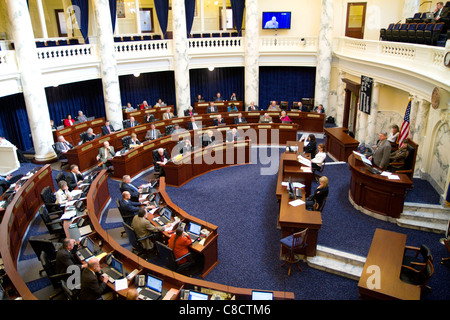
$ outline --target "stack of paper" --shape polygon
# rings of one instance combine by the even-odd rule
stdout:
[[[308,159],[300,155],[298,155],[298,161],[302,164],[306,166],[311,167],[311,161]]]
[[[400,180],[400,177],[398,175],[394,175],[392,174],[388,176],[388,179],[393,180]]]
[[[292,201],[289,202],[290,205],[295,207],[305,204],[305,202],[303,200],[299,199]]]

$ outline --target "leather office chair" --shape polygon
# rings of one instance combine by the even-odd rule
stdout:
[[[154,238],[154,234],[151,234],[147,236],[140,238],[138,238],[135,232],[134,228],[124,222],[122,222],[123,226],[128,237],[129,241],[132,246],[132,252],[136,252],[137,255],[142,255],[145,251],[145,250],[142,245],[141,242],[142,241],[149,238],[152,239]]]
[[[60,160],[60,169],[62,170],[64,166],[69,164],[69,163],[64,154],[65,153],[58,153],[56,149],[56,145],[54,144],[53,143],[52,147],[58,159],[59,162]]]
[[[61,281],[68,278],[67,277],[71,274],[66,273],[60,274],[56,273],[55,268],[55,263],[50,260],[47,255],[45,251],[42,251],[40,256],[39,259],[43,267],[43,268],[47,275],[54,289],[60,289],[60,290],[56,292],[56,293],[50,296],[50,300],[54,299],[57,296],[64,293],[61,286]]]
[[[60,174],[59,172],[55,178],[56,184],[60,183],[59,182],[59,181],[66,180],[66,176],[64,172],[60,172]]]
[[[67,300],[75,301],[79,300],[80,289],[72,289],[71,291],[67,285],[67,284],[66,280],[61,280],[61,286],[67,298]]]
[[[31,237],[28,242],[32,248],[37,258],[41,257],[40,256],[42,251],[46,252],[48,258],[52,261],[56,259],[56,255],[57,251],[61,246],[62,248],[62,243],[58,242],[54,242],[50,240],[33,237]],[[44,269],[40,269],[39,273],[42,277],[42,271],[43,273]]]
[[[56,201],[56,197],[53,193],[52,189],[48,186],[47,186],[42,189],[40,194],[41,198],[43,201],[45,206],[49,213],[56,214],[62,214],[63,210],[60,205],[55,203]]]
[[[308,246],[306,242],[308,233],[308,227],[302,231],[295,233],[280,240],[281,246],[283,248],[287,248],[288,252],[285,256],[285,262],[281,265],[282,267],[288,263],[289,265],[288,275],[290,275],[292,265],[295,264],[299,270],[299,271],[303,272],[298,263],[301,259],[296,257],[295,251],[299,249],[304,249]]]
[[[434,273],[434,268],[433,263],[430,258],[425,264],[425,267],[420,270],[419,271],[411,267],[402,266],[402,270],[400,274],[400,279],[405,282],[411,284],[416,285],[421,287],[421,290],[425,289],[432,290],[427,284]]]
[[[289,107],[289,103],[286,101],[280,101],[280,109],[283,110],[288,110]]]
[[[194,264],[192,257],[191,252],[190,252],[177,259],[176,259],[172,249],[167,246],[159,241],[155,241],[155,242],[159,257],[163,260],[164,265],[170,269],[170,270],[184,274],[188,272],[188,268]],[[178,264],[178,261],[187,258],[186,262],[182,264]]]
[[[129,149],[129,147],[131,139],[131,135],[127,135],[129,136],[126,136],[121,139],[122,145],[124,149]]]
[[[60,241],[65,235],[65,234],[62,221],[59,219],[59,215],[50,214],[47,210],[47,209],[44,205],[39,208],[39,214],[46,227],[48,231],[51,235],[55,235]]]
[[[323,212],[323,210],[327,201],[327,197],[325,197],[322,202],[321,204],[317,203],[317,202],[314,204],[313,209],[314,211],[318,211]]]

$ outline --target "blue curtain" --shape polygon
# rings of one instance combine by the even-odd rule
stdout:
[[[244,16],[245,0],[230,0],[232,11],[234,23],[239,34],[240,35],[241,35],[243,19]]]
[[[315,90],[315,79],[316,71],[315,67],[260,67],[259,72],[259,107],[266,109],[268,106],[271,100],[282,101],[288,101],[291,107],[293,101],[301,101],[302,98],[314,98]]]
[[[117,5],[117,1],[115,0],[109,0],[110,10],[111,17],[112,29],[113,35],[115,30],[117,11],[116,7]]]
[[[190,78],[190,84],[191,104],[193,105],[196,97],[199,93],[204,97],[206,101],[212,101],[216,96],[217,92],[220,92],[223,99],[228,100],[233,92],[243,101],[245,94],[244,67],[229,67],[227,68],[216,68],[212,71],[205,69],[191,69],[189,74]]]
[[[0,98],[0,136],[4,137],[13,144],[22,150],[27,150],[33,147],[31,136],[31,130],[29,124],[23,93],[19,93]]]
[[[77,21],[84,39],[86,43],[88,43],[89,17],[89,4],[87,0],[71,0],[73,6],[77,6],[80,10],[80,21]]]
[[[125,75],[119,77],[119,81],[121,96],[121,100],[124,106],[129,102],[134,107],[141,104],[145,99],[149,105],[155,105],[159,98],[168,105],[174,105],[174,114],[176,114],[175,80],[173,71],[161,71],[163,72],[142,73],[138,78],[133,75]]]
[[[185,7],[186,21],[186,25],[187,33],[188,37],[189,37],[191,30],[195,13],[195,6],[196,0],[185,0]]]
[[[164,38],[165,38],[166,33],[167,31],[168,17],[169,1],[167,0],[154,0],[155,8],[158,19]]]

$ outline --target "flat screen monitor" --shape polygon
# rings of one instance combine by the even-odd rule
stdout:
[[[254,290],[252,292],[252,300],[273,300],[273,292],[262,291],[258,291]]]
[[[265,29],[290,29],[291,27],[291,12],[263,12],[262,15],[262,28]]]
[[[188,300],[209,300],[209,296],[206,294],[194,291],[190,291]]]

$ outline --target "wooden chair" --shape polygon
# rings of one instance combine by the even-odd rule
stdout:
[[[316,182],[318,182],[319,178],[323,175],[317,174],[317,172],[322,173],[324,171],[325,165],[325,161],[324,161],[321,166],[320,169],[313,169],[313,175]]]
[[[448,253],[450,253],[450,238],[448,238],[443,240],[443,244],[444,244],[446,248]],[[450,260],[450,255],[449,257],[445,257],[441,259],[441,264],[445,264],[443,263]]]
[[[327,197],[325,197],[320,205],[316,202],[313,207],[314,212],[315,211],[319,211],[322,212],[325,206],[327,199]]]
[[[288,101],[280,101],[280,109],[283,110],[288,110],[289,106],[289,105]]]
[[[434,273],[434,269],[433,264],[430,258],[426,263],[424,268],[417,270],[411,267],[402,266],[402,270],[400,274],[400,279],[405,282],[411,284],[415,285],[420,286],[421,290],[425,289],[431,290],[431,288],[427,285],[431,277]]]
[[[421,245],[421,248],[417,247],[407,246],[405,247],[405,251],[402,263],[402,267],[408,268],[412,268],[419,271],[426,267],[426,262],[430,259],[433,263],[433,257],[429,248],[425,245]]]
[[[307,228],[302,231],[295,233],[280,240],[281,245],[282,249],[285,248],[289,250],[285,257],[285,262],[280,266],[282,267],[288,263],[289,265],[288,275],[290,275],[291,269],[293,264],[296,265],[300,272],[302,272],[302,270],[298,264],[301,258],[297,258],[295,252],[297,250],[306,248],[307,245],[306,240],[307,240],[308,228]]]

